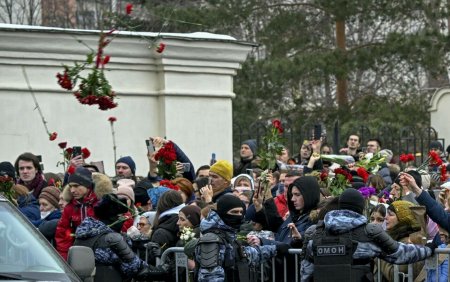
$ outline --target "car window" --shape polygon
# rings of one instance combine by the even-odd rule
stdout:
[[[25,277],[45,277],[63,279],[57,274],[74,275],[70,269],[46,240],[43,236],[40,236],[39,231],[28,222],[26,218],[20,215],[17,209],[5,201],[0,201],[0,274],[9,273],[19,273],[27,276]]]

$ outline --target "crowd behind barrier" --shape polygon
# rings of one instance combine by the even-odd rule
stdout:
[[[157,264],[161,265],[168,262],[169,255],[174,254],[176,258],[176,282],[180,282],[189,281],[189,275],[193,275],[193,271],[187,271],[187,257],[184,253],[184,247],[173,247],[165,250]],[[450,248],[443,248],[439,249],[436,249],[434,256],[427,259],[426,264],[427,270],[431,269],[435,269],[435,281],[440,281],[441,276],[440,269],[438,266],[438,254],[445,254],[447,259],[450,259]],[[270,281],[286,281],[287,273],[289,271],[293,271],[286,268],[286,259],[284,259],[284,264],[282,276],[281,278],[275,271],[275,258],[272,258],[271,263],[272,269],[270,277],[265,277],[263,269],[264,263],[261,264],[259,279],[256,281],[268,281],[265,279],[270,279]],[[408,273],[399,272],[399,268],[398,265],[394,265],[394,282],[402,282],[406,281],[410,282],[414,282],[412,264],[408,264]],[[302,253],[302,249],[289,249],[288,254],[294,255],[295,263],[295,282],[301,281],[300,272],[300,257]],[[377,281],[381,281],[381,274],[380,267],[378,267],[378,271],[375,275]],[[184,274],[186,274],[181,280],[180,277],[178,268],[185,268]],[[447,264],[449,273],[450,273],[450,264]],[[450,281],[450,277],[448,277],[446,281]],[[379,260],[376,261],[379,265]],[[429,281],[427,278],[425,281]]]

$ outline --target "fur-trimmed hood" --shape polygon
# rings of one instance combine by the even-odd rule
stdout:
[[[109,194],[113,193],[113,186],[112,182],[108,176],[104,174],[98,173],[92,173],[92,175],[94,186],[94,192],[98,199],[100,200],[105,194]],[[63,198],[66,202],[70,202],[73,198],[72,193],[71,195],[69,185],[66,185],[63,190]]]

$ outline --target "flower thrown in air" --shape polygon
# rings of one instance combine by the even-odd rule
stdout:
[[[165,44],[161,42],[157,47],[156,50],[157,53],[162,53],[165,49],[166,45]]]
[[[67,142],[60,142],[62,143],[58,143],[58,145],[61,149],[65,149],[67,145]]]
[[[117,119],[117,118],[113,116],[112,116],[108,118],[108,121],[112,123],[113,123],[118,120]]]
[[[127,16],[128,15],[130,15],[132,13],[133,9],[133,4],[129,3],[127,3],[125,8]]]
[[[49,134],[49,140],[52,141],[56,140],[57,136],[57,132],[52,132],[54,133]]]

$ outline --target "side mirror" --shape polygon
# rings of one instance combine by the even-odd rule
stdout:
[[[93,281],[93,277],[95,276],[95,259],[93,251],[91,248],[83,246],[73,246],[69,248],[68,257],[68,263],[73,269],[78,276],[84,281]]]

